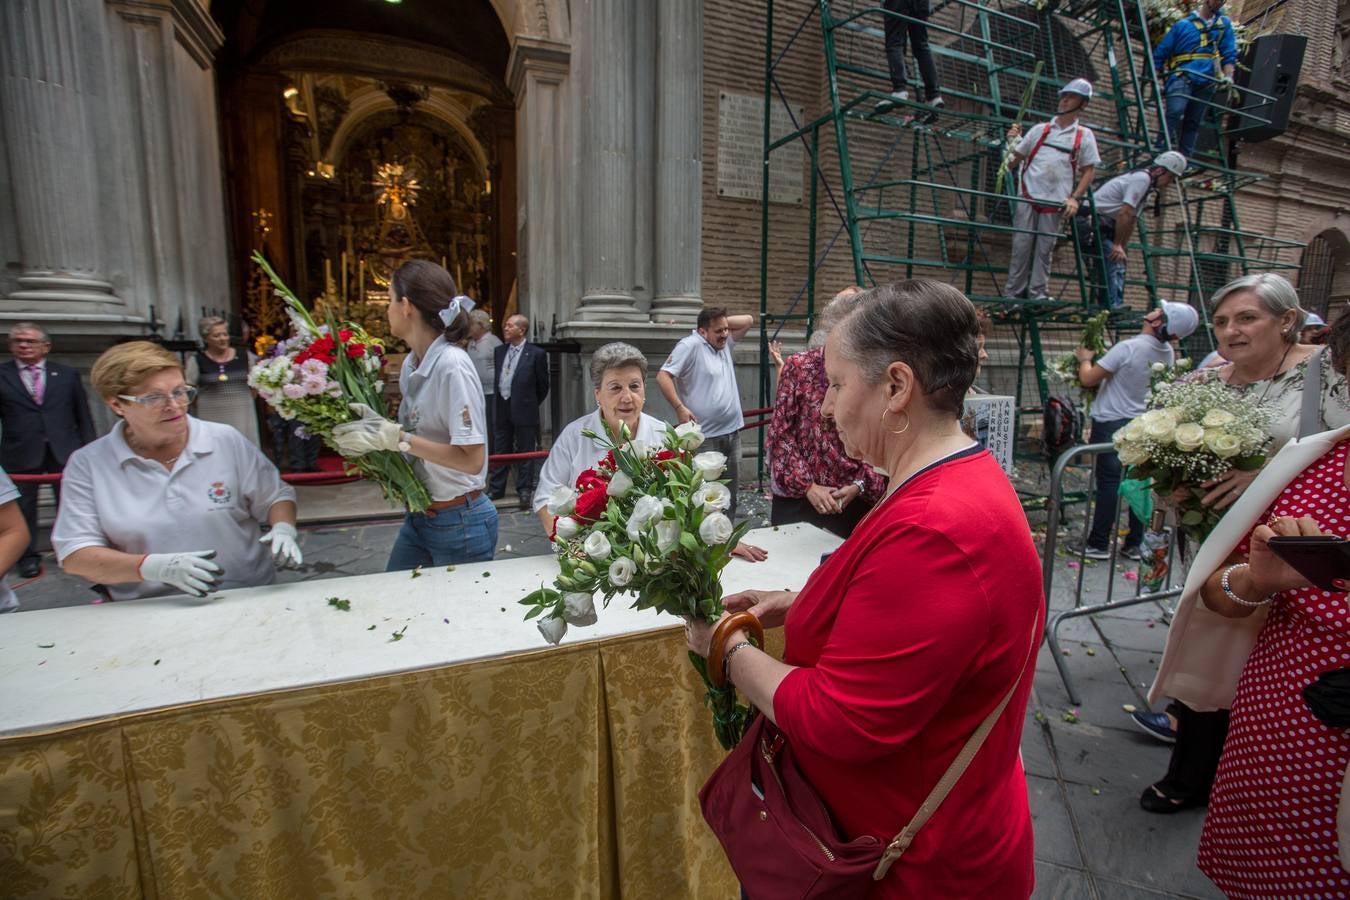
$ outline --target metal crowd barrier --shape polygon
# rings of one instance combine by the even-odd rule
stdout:
[[[1120,556],[1120,522],[1126,508],[1124,499],[1118,501],[1115,522],[1112,526],[1108,560],[1102,561],[1107,569],[1104,599],[1084,606],[1084,583],[1088,566],[1081,560],[1077,569],[1073,608],[1051,614],[1050,607],[1057,557],[1058,531],[1063,517],[1065,477],[1067,473],[1085,470],[1087,482],[1085,508],[1081,538],[1084,546],[1091,527],[1095,503],[1095,460],[1098,455],[1115,451],[1111,443],[1072,446],[1060,456],[1053,467],[1047,504],[1046,534],[1043,555],[1043,584],[1047,607],[1046,640],[1071,703],[1078,705],[1081,701],[1057,636],[1058,628],[1064,621],[1147,603],[1163,601],[1180,596],[1182,585],[1170,583],[1177,572],[1176,540],[1172,540],[1168,549],[1168,571],[1164,589],[1150,592],[1143,591],[1141,581],[1136,580],[1133,595],[1117,598],[1115,565]],[[1087,462],[1074,465],[1074,461],[1085,457]]]

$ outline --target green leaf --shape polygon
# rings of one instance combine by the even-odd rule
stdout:
[[[1204,513],[1198,510],[1191,510],[1184,513],[1181,518],[1181,524],[1185,526],[1194,526],[1200,524],[1204,518]]]
[[[536,606],[528,611],[524,618],[527,621],[532,619],[543,613],[545,607],[541,606]]]
[[[336,597],[330,597],[326,600],[329,606],[342,611],[350,611],[351,607],[351,603],[350,600]]]
[[[391,634],[390,642],[394,642],[401,641],[408,627],[406,624],[403,628]]]
[[[1242,471],[1254,471],[1259,469],[1265,464],[1266,460],[1265,456],[1261,454],[1248,457],[1240,457],[1233,460],[1233,467]]]
[[[532,605],[547,606],[557,601],[562,596],[561,592],[546,587],[542,587],[518,601],[521,605]]]
[[[691,552],[698,553],[702,549],[696,537],[688,531],[682,531],[679,540],[680,545]]]

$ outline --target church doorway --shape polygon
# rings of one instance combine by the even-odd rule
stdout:
[[[443,263],[461,289],[501,321],[513,301],[516,265],[514,104],[504,81],[510,42],[488,0],[440,4],[397,4],[360,0],[214,0],[211,12],[227,35],[218,68],[229,211],[239,312],[251,332],[284,336],[285,323],[267,285],[247,258],[260,249],[302,298],[384,334],[389,275],[403,261],[417,257]]]

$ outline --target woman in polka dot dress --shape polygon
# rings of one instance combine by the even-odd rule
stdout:
[[[1340,865],[1337,849],[1337,803],[1350,755],[1348,729],[1328,727],[1312,715],[1300,692],[1322,673],[1350,666],[1350,605],[1344,592],[1327,592],[1313,586],[1270,551],[1267,542],[1271,536],[1328,533],[1350,537],[1349,433],[1284,487],[1248,540],[1205,582],[1201,596],[1207,608],[1231,618],[1245,617],[1268,604],[1269,615],[1238,682],[1229,729],[1199,847],[1199,866],[1230,898],[1350,897],[1350,874]]]

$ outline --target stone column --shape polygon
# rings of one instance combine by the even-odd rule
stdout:
[[[547,329],[570,318],[570,305],[578,296],[575,213],[571,200],[575,173],[575,157],[572,146],[575,117],[572,111],[569,78],[572,51],[566,43],[518,35],[508,65],[508,83],[516,101],[517,231],[516,271],[519,309]]]
[[[633,89],[628,76],[633,69],[634,15],[632,0],[585,0],[578,11],[579,29],[578,73],[580,82],[581,161],[580,204],[582,297],[575,317],[582,320],[629,321],[647,318],[636,308],[632,291],[634,282],[634,116]]]
[[[27,307],[58,302],[69,312],[71,303],[115,304],[120,302],[104,277],[94,156],[102,142],[94,142],[89,121],[97,85],[88,69],[87,36],[101,34],[102,4],[85,0],[5,0],[0,3],[0,123],[11,173],[21,270],[9,302]]]
[[[693,324],[701,308],[702,88],[703,15],[701,0],[662,0],[659,7],[656,87],[657,95],[655,279],[651,321],[661,323]]]

